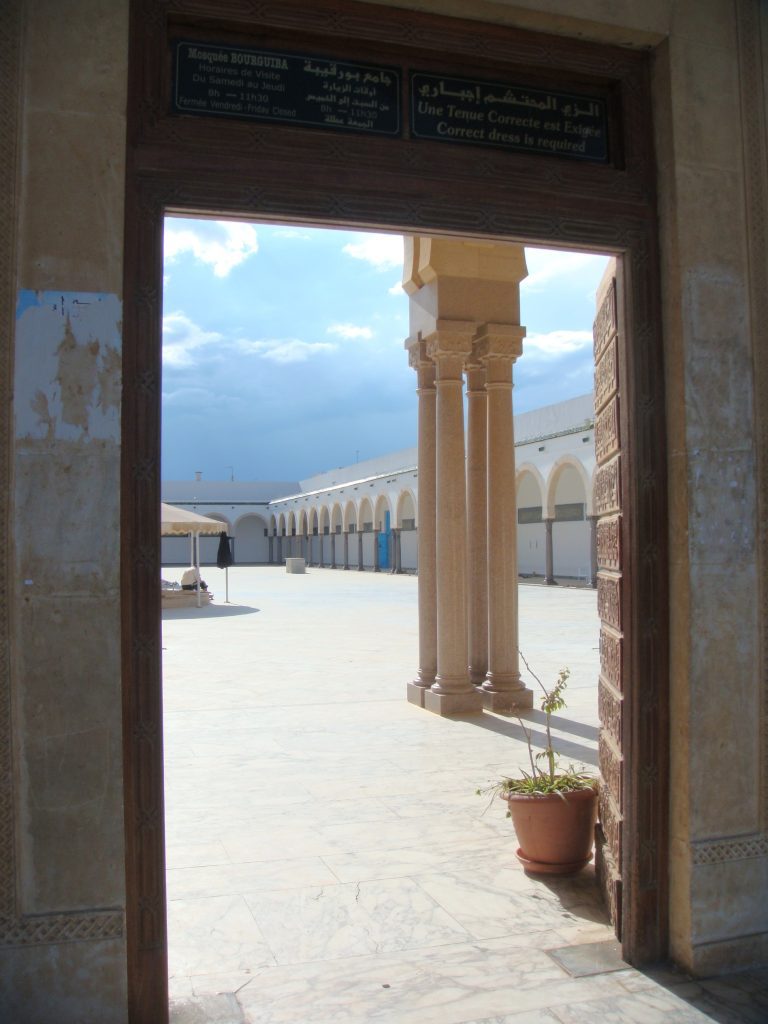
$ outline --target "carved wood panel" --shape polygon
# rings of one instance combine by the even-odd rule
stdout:
[[[622,537],[623,527],[621,483],[619,372],[620,344],[616,276],[608,282],[596,315],[593,330],[595,365],[595,448],[599,469],[596,477],[597,547],[598,572],[597,589],[598,614],[601,621],[600,650],[601,673],[598,686],[599,738],[599,762],[601,782],[599,826],[596,832],[598,878],[618,937],[622,935],[622,875],[624,796],[623,719],[624,715],[623,608]]]
[[[614,330],[621,296],[616,289],[598,317],[594,347],[600,372],[600,463],[595,486],[595,514],[620,518],[618,544],[604,540],[620,568],[602,567],[598,592],[605,616],[600,669],[621,719],[600,737],[605,807],[597,860],[612,918],[622,934],[623,956],[634,963],[653,961],[666,952],[665,851],[658,824],[666,819],[664,635],[642,624],[666,621],[663,575],[650,569],[664,563],[663,364],[660,347],[648,56],[636,51],[344,0],[232,0],[223,7],[203,0],[134,0],[132,7],[126,227],[123,509],[125,751],[130,1021],[162,1024],[165,977],[165,915],[163,874],[158,567],[160,314],[162,271],[162,216],[164,212],[223,212],[246,217],[552,243],[622,253],[633,283],[627,331]],[[397,140],[337,134],[314,129],[170,115],[170,38],[181,29],[211,41],[282,46],[391,64],[481,77],[537,73],[549,81],[583,81],[610,90],[617,104],[611,130],[617,147],[614,165],[575,166],[566,160],[415,140],[407,131]],[[661,763],[661,776],[636,799],[640,764]],[[626,871],[641,843],[653,851],[652,864]],[[643,691],[630,686],[651,646],[651,673],[643,669]]]

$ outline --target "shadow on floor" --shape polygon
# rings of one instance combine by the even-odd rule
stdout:
[[[692,978],[678,971],[672,966],[646,969],[641,971],[644,976],[682,999],[710,1020],[719,1024],[764,1024],[768,1019],[768,968],[761,968],[708,978]]]
[[[452,715],[453,720],[464,721],[482,728],[517,740],[524,744],[526,743],[526,736],[520,724],[516,721],[501,720],[491,715]],[[562,758],[592,766],[596,768],[598,764],[597,751],[582,744],[564,739],[558,736],[554,744],[558,754]],[[528,729],[532,746],[538,750],[544,750],[546,746],[546,733],[532,727]],[[558,723],[555,727],[559,729],[565,729],[558,718]],[[531,712],[526,712],[523,717],[529,721]],[[542,714],[542,720],[546,717]]]
[[[191,619],[204,619],[244,615],[258,613],[260,609],[248,606],[210,604],[200,607],[168,608],[162,610],[162,620]]]

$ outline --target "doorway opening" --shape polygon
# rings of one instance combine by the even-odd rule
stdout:
[[[262,515],[271,524],[288,509],[286,536],[310,540],[308,579],[278,574],[276,544],[257,570],[235,559],[231,604],[224,605],[221,575],[209,561],[204,575],[216,597],[213,607],[164,613],[164,725],[170,993],[172,1002],[224,992],[247,1002],[252,976],[269,967],[276,985],[284,972],[315,971],[326,960],[335,968],[347,958],[476,940],[485,929],[544,932],[544,925],[520,892],[519,919],[503,925],[473,910],[481,877],[490,859],[500,906],[508,896],[498,870],[515,886],[511,840],[499,809],[477,799],[474,790],[488,782],[491,764],[508,773],[526,763],[519,724],[504,715],[462,724],[462,753],[446,744],[446,723],[414,722],[402,691],[416,664],[415,579],[392,580],[380,556],[378,580],[318,570],[343,567],[341,543],[335,553],[330,524],[350,515],[366,534],[364,569],[374,569],[374,543],[389,540],[393,520],[408,532],[404,569],[416,569],[419,469],[386,452],[295,482],[278,480],[300,473],[306,445],[292,452],[267,435],[270,409],[262,422],[233,422],[226,401],[249,373],[266,394],[278,393],[279,376],[259,382],[252,357],[278,352],[277,368],[341,356],[343,365],[312,369],[312,384],[347,373],[346,393],[362,389],[364,406],[376,406],[374,384],[386,378],[385,403],[391,422],[371,433],[391,440],[403,416],[391,394],[415,407],[415,384],[401,341],[408,328],[397,287],[402,268],[347,233],[252,224],[249,278],[226,282],[239,294],[249,291],[250,321],[239,308],[232,328],[212,262],[207,293],[195,272],[202,254],[224,259],[211,238],[234,233],[231,222],[166,221],[164,434],[179,393],[190,400],[164,451],[165,465],[187,464],[186,492],[172,470],[163,473],[162,497],[230,524],[244,520],[248,486],[267,485],[274,502]],[[558,432],[557,403],[525,413],[519,463],[538,461],[545,490],[561,497],[564,469],[585,478],[564,522],[572,534],[556,547],[560,587],[547,591],[543,572],[526,574],[531,591],[522,601],[522,648],[548,683],[564,660],[573,670],[571,714],[561,716],[556,733],[562,755],[597,770],[597,620],[594,593],[572,594],[568,588],[588,582],[570,569],[590,559],[586,505],[595,448],[578,449],[595,428],[592,404],[566,399],[564,414],[584,420]],[[517,397],[526,405],[527,375],[535,394],[556,399],[552,376],[576,390],[591,380],[594,295],[606,259],[577,274],[586,254],[531,251],[530,355],[517,363]],[[384,302],[398,305],[389,324],[368,298],[368,317],[349,317],[345,294],[361,298],[363,280],[336,290],[321,314],[319,287],[294,265],[291,287],[311,296],[311,329],[328,322],[314,346],[290,319],[289,302],[265,286],[288,340],[281,338],[260,301],[259,258],[270,261],[270,234],[305,249],[314,233],[340,251],[357,244],[387,271],[370,275]],[[574,887],[553,887],[546,909],[557,925],[566,899],[575,940],[611,934],[600,917],[599,898],[586,873]],[[168,289],[184,263],[167,255],[186,245],[195,307]],[[287,420],[301,413],[300,381],[283,373],[284,395],[275,399]],[[274,460],[262,480],[234,479],[233,467],[262,460],[261,445]],[[538,305],[550,317],[559,285],[570,284],[562,301],[569,311],[550,320],[537,311],[538,286],[546,279],[550,297]],[[363,369],[324,339],[336,335],[359,346]],[[385,337],[384,361],[365,375],[376,330]],[[327,439],[322,466],[350,447],[349,431],[342,430],[338,449]],[[343,421],[354,422],[343,402],[326,395],[323,402]],[[558,618],[559,641],[555,653],[541,628]],[[174,540],[163,551],[163,576],[174,575]],[[453,880],[450,892],[432,885],[436,866]],[[539,743],[542,715],[534,711],[523,716]],[[329,914],[347,922],[330,936],[323,924]],[[473,861],[471,884],[462,883],[459,861]],[[340,279],[325,252],[321,277]],[[320,428],[302,424],[292,435],[303,439]],[[358,420],[354,444],[362,446],[366,425]],[[366,236],[382,246],[398,236]],[[574,295],[582,293],[583,309],[576,315]],[[269,273],[285,278],[285,267],[271,267]],[[238,433],[246,444],[232,448]]]

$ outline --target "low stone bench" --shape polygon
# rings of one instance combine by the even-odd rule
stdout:
[[[288,573],[304,573],[306,564],[304,557],[289,557],[285,559],[286,571]]]
[[[198,603],[196,591],[163,589],[161,592],[161,607],[166,608],[196,607]],[[210,594],[206,591],[202,591],[200,595],[200,607],[211,603],[212,598]]]

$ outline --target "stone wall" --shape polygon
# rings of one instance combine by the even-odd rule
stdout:
[[[28,1021],[126,1020],[120,651],[119,548],[122,239],[127,51],[127,3],[94,0],[66,5],[32,0],[3,6],[4,75],[1,158],[14,201],[11,233],[2,232],[3,337],[16,339],[13,362],[14,416],[1,440],[12,470],[1,486],[11,499],[8,522],[13,545],[1,549],[0,578],[14,581],[2,594],[0,628],[10,634],[11,662],[4,664],[0,714],[3,751],[9,750],[17,815],[12,821],[10,793],[0,806],[3,847],[0,875],[2,902],[0,973],[0,1017],[24,1024]]]

